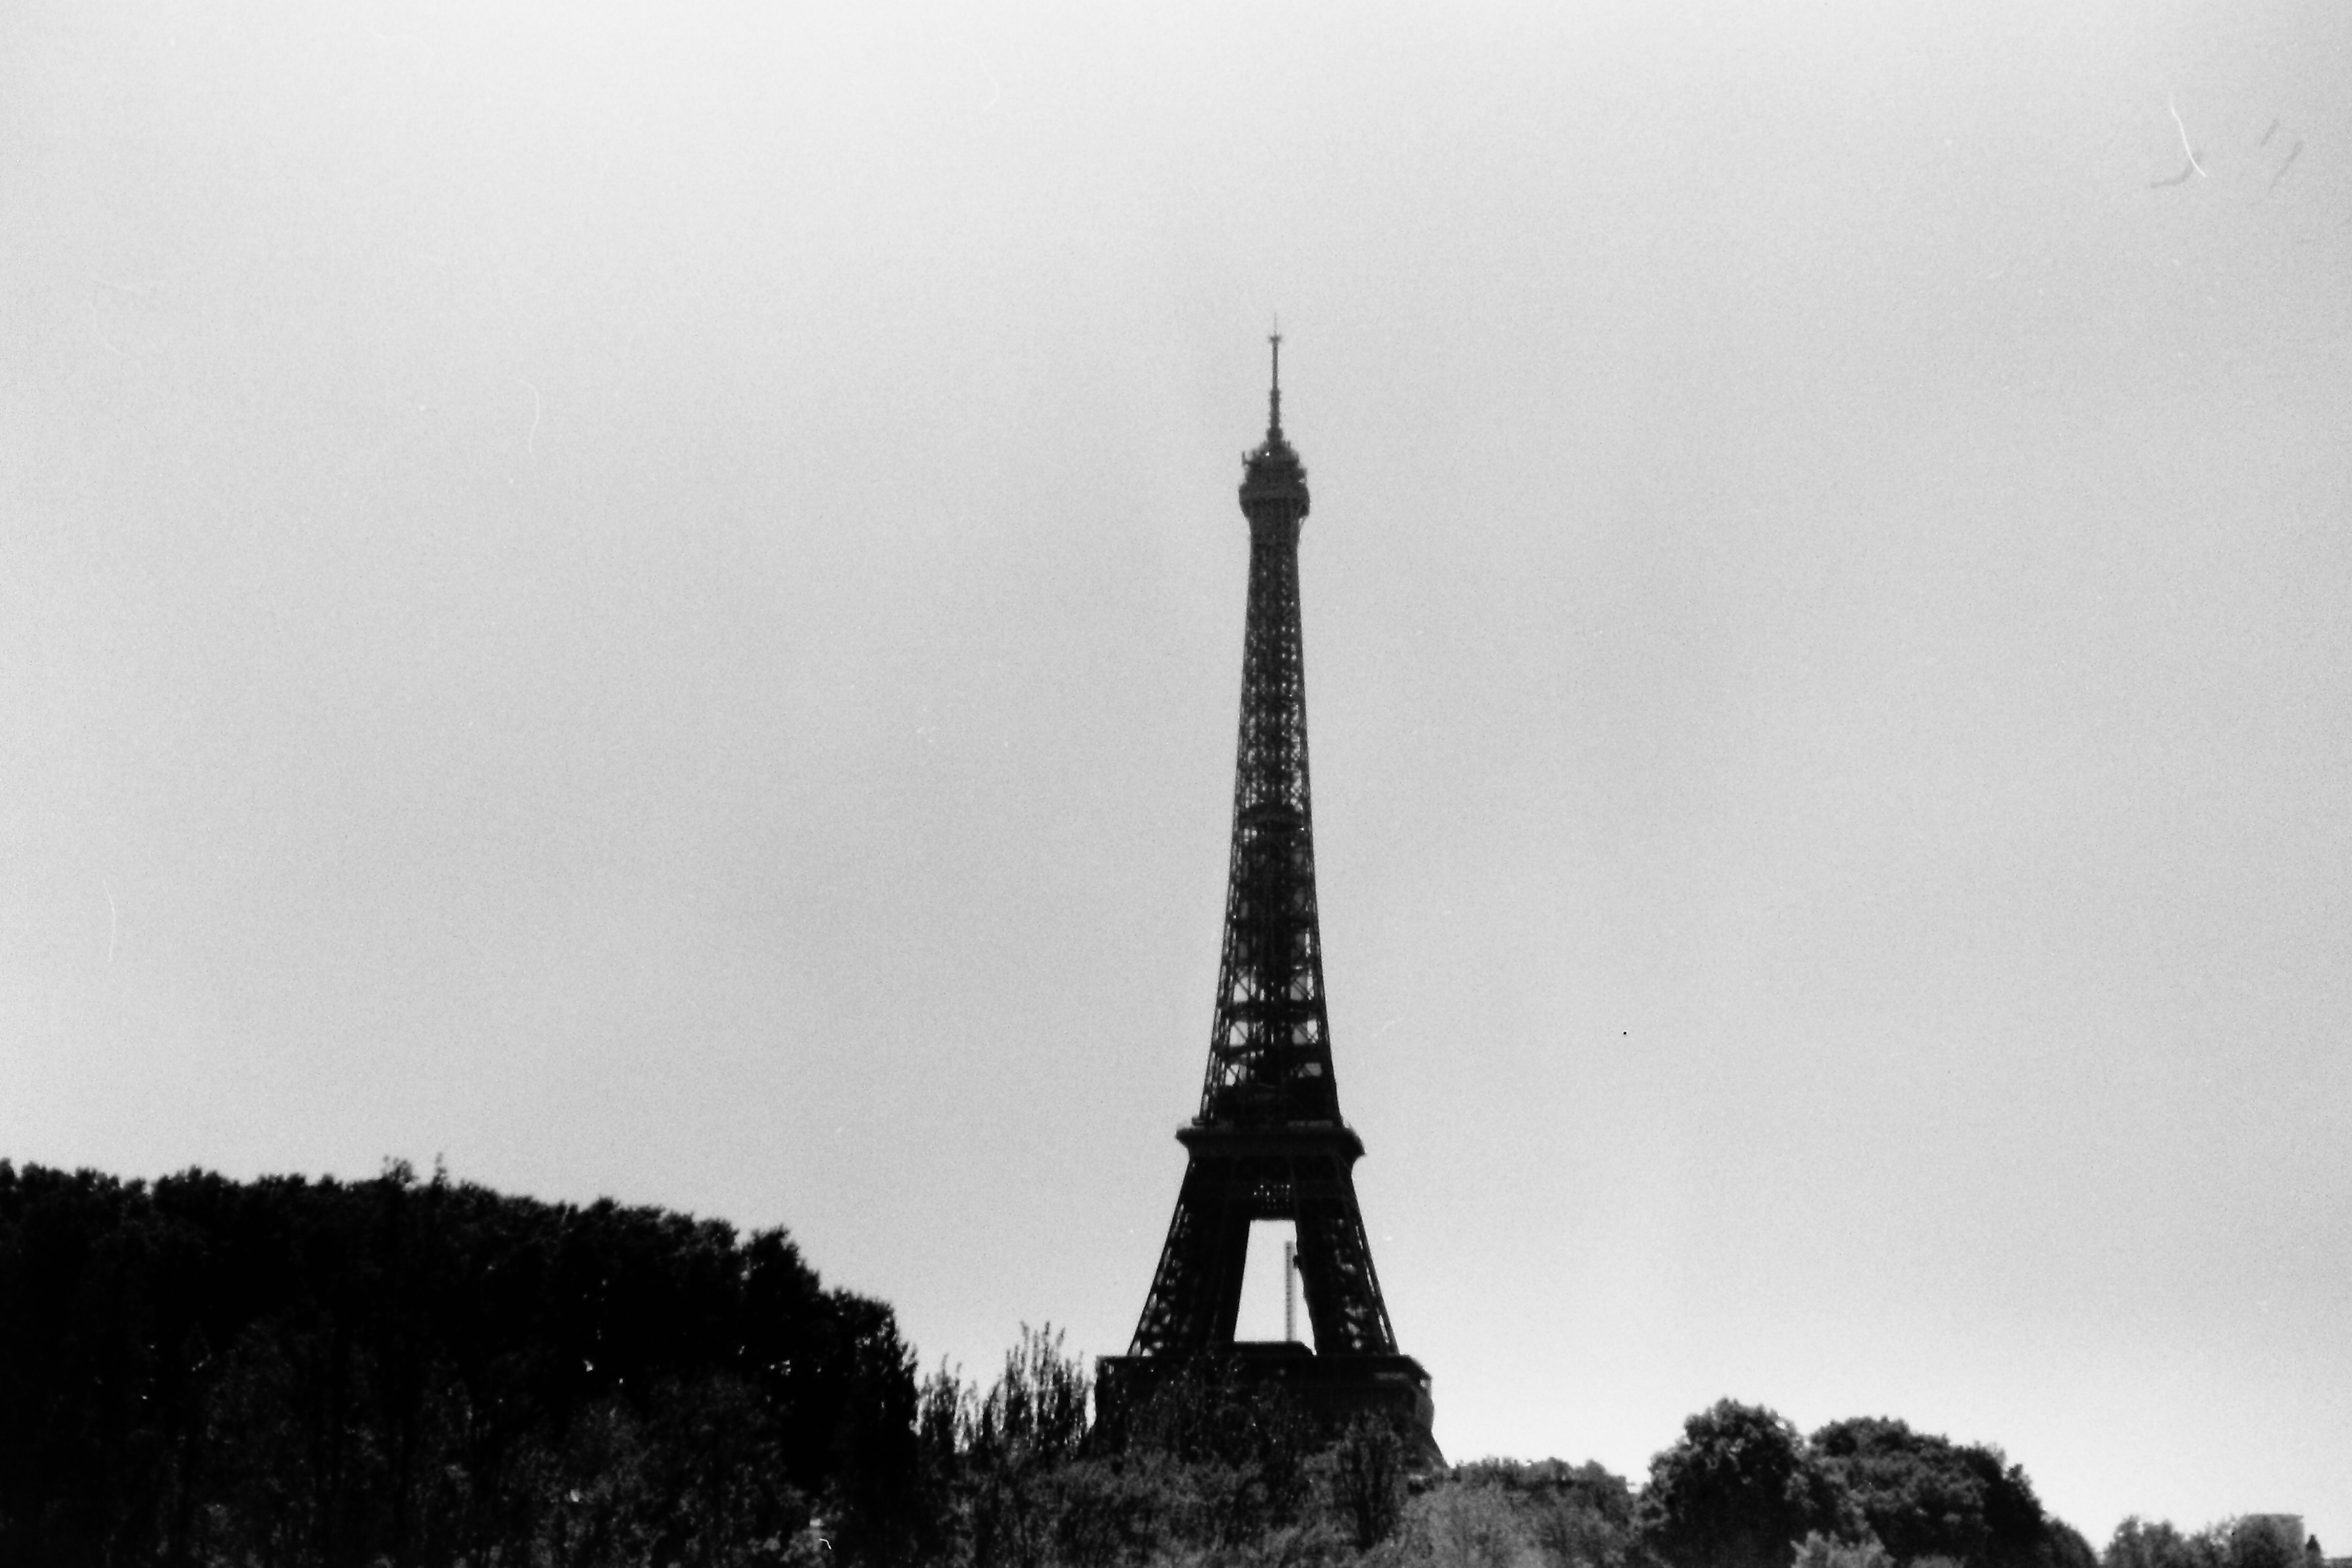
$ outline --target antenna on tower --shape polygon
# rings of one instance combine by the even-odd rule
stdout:
[[[1278,436],[1281,432],[1280,416],[1279,349],[1282,339],[1277,313],[1275,317],[1269,337],[1272,353],[1272,379],[1271,383],[1269,432]]]
[[[1286,1240],[1284,1245],[1284,1338],[1286,1342],[1296,1342],[1295,1292],[1297,1270],[1296,1240]]]

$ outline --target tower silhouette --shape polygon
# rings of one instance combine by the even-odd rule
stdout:
[[[1246,455],[1239,500],[1252,534],[1228,896],[1209,1058],[1198,1114],[1177,1133],[1190,1158],[1162,1252],[1129,1354],[1101,1360],[1100,1381],[1109,1404],[1125,1406],[1175,1367],[1205,1356],[1229,1358],[1247,1375],[1279,1381],[1308,1409],[1337,1418],[1375,1410],[1408,1423],[1433,1458],[1428,1373],[1397,1349],[1352,1183],[1352,1167],[1365,1150],[1339,1113],[1327,1014],[1314,863],[1297,546],[1309,503],[1304,467],[1282,431],[1278,332],[1275,333],[1267,435]],[[1297,1260],[1316,1345],[1234,1340],[1251,1224],[1263,1219],[1295,1223]]]

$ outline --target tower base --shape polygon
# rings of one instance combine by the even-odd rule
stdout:
[[[1445,1461],[1433,1436],[1433,1405],[1429,1374],[1414,1358],[1401,1354],[1318,1355],[1309,1346],[1295,1342],[1238,1340],[1213,1355],[1228,1363],[1237,1381],[1246,1385],[1274,1385],[1316,1423],[1336,1436],[1360,1415],[1387,1419],[1408,1443],[1414,1470],[1441,1468]],[[1189,1369],[1186,1359],[1168,1356],[1125,1355],[1098,1357],[1096,1365],[1097,1423],[1113,1431],[1122,1428],[1129,1415],[1140,1408],[1167,1380]]]

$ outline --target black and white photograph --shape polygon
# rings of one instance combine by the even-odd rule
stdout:
[[[0,1568],[2352,1568],[2352,6],[2342,0],[1530,0],[1085,5],[1031,0],[10,0],[0,7]]]

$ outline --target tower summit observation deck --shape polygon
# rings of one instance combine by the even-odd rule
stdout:
[[[1189,1162],[1157,1270],[1129,1353],[1099,1363],[1107,1404],[1123,1407],[1179,1365],[1203,1358],[1232,1360],[1244,1375],[1278,1382],[1310,1411],[1336,1419],[1378,1411],[1407,1426],[1426,1455],[1434,1456],[1428,1373],[1397,1348],[1351,1179],[1364,1145],[1339,1115],[1326,1003],[1314,862],[1297,546],[1310,503],[1304,466],[1282,430],[1278,333],[1275,335],[1267,434],[1245,457],[1239,502],[1251,530],[1251,549],[1228,894],[1208,1062],[1198,1114],[1178,1132]],[[1234,1340],[1251,1226],[1258,1220],[1290,1220],[1315,1345]]]

